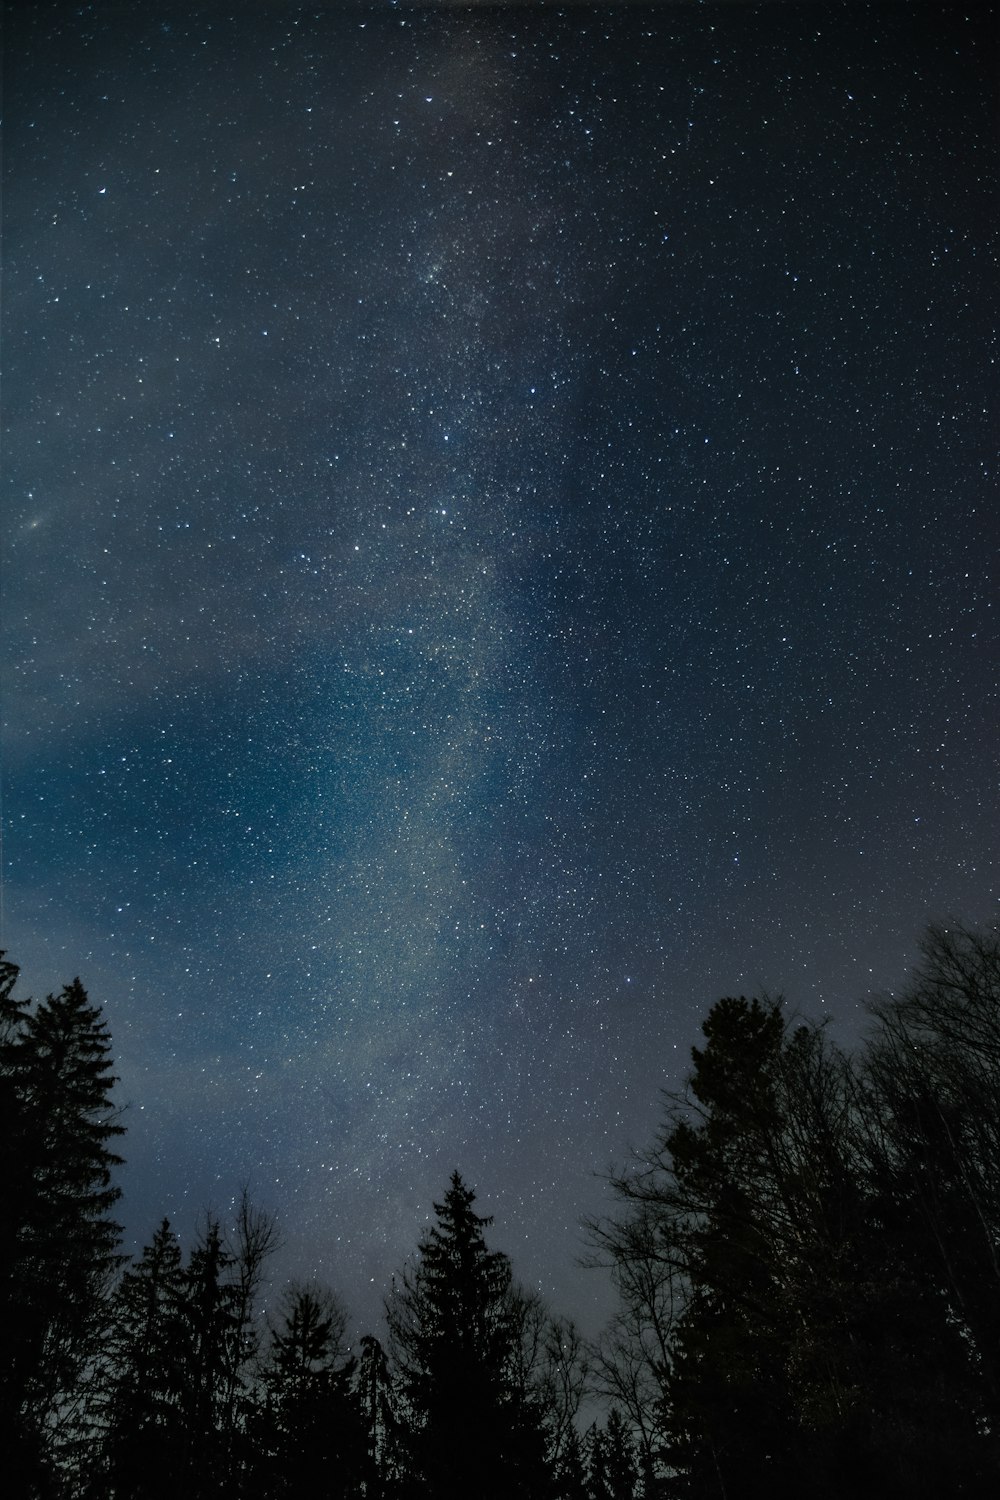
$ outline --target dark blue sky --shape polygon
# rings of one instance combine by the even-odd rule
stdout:
[[[609,1302],[600,1277],[578,1270],[579,1218],[602,1205],[596,1173],[648,1138],[712,1001],[764,987],[855,1034],[865,994],[900,983],[928,917],[992,918],[996,900],[995,397],[996,53],[992,10],[954,6],[365,7],[361,6],[12,6],[7,19],[3,380],[7,487],[4,574],[4,943],[36,994],[78,974],[107,1011],[128,1102],[124,1215],[134,1244],[167,1212],[186,1236],[205,1203],[224,1209],[243,1179],[285,1225],[284,1269],[321,1272],[367,1326],[455,1165],[476,1185],[518,1272],[592,1329]]]

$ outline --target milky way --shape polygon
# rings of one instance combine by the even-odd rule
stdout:
[[[714,998],[764,987],[855,1035],[866,993],[900,982],[928,917],[992,915],[996,698],[989,564],[996,518],[990,422],[996,207],[990,18],[943,8],[742,6],[414,8],[20,8],[8,18],[3,392],[6,429],[4,943],[37,994],[77,974],[106,1009],[128,1104],[124,1214],[131,1247],[167,1212],[186,1236],[206,1203],[224,1209],[243,1181],[283,1219],[286,1269],[320,1270],[367,1327],[454,1165],[476,1184],[520,1275],[592,1327],[609,1302],[598,1274],[578,1270],[579,1219],[603,1201],[596,1174],[647,1138]]]

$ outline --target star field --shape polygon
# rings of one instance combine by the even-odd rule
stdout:
[[[518,1273],[593,1331],[609,1292],[578,1267],[580,1217],[602,1203],[597,1173],[649,1136],[713,999],[765,987],[854,1034],[865,994],[900,982],[928,917],[990,918],[995,906],[995,395],[996,51],[989,10],[944,6],[386,6],[19,7],[8,16],[4,250],[5,583],[4,944],[37,994],[77,974],[106,1009],[128,1103],[124,1215],[132,1246],[167,1212],[185,1233],[206,1203],[224,1208],[242,1181],[283,1220],[288,1268],[320,1271],[367,1327],[454,1166],[476,1185]]]

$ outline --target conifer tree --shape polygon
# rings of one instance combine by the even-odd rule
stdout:
[[[208,1213],[185,1270],[183,1298],[186,1371],[182,1399],[184,1443],[180,1456],[187,1486],[194,1495],[212,1493],[225,1483],[227,1476],[226,1434],[223,1407],[239,1327],[236,1286],[230,1274],[235,1259],[225,1246],[219,1221]]]
[[[0,1112],[3,1122],[4,1227],[0,1230],[0,1313],[4,1336],[0,1358],[0,1436],[15,1494],[44,1494],[54,1455],[73,1441],[82,1374],[95,1356],[109,1282],[118,1265],[119,1227],[110,1216],[121,1191],[112,1184],[112,1171],[121,1162],[111,1144],[124,1130],[113,1118],[111,1040],[98,1007],[92,1006],[78,978],[34,1008],[11,997],[16,971],[6,963],[0,971]]]
[[[537,1414],[524,1396],[519,1367],[521,1352],[512,1303],[511,1269],[506,1255],[487,1249],[483,1231],[492,1221],[473,1212],[475,1196],[455,1171],[442,1204],[434,1204],[438,1222],[421,1239],[416,1268],[405,1275],[387,1305],[392,1348],[405,1409],[413,1492],[440,1500],[458,1500],[473,1494],[485,1500],[522,1496],[537,1500],[546,1493],[542,1436]]]
[[[343,1500],[366,1493],[367,1448],[359,1404],[351,1382],[357,1364],[345,1346],[346,1313],[334,1294],[319,1286],[294,1284],[285,1291],[280,1322],[272,1331],[269,1363],[264,1374],[266,1401],[252,1432],[256,1463],[251,1492],[274,1500],[307,1492],[321,1474],[325,1494]]]
[[[176,1456],[185,1447],[184,1406],[188,1373],[188,1330],[184,1303],[185,1281],[180,1245],[167,1220],[163,1220],[137,1263],[124,1274],[113,1301],[111,1337],[99,1408],[103,1437],[97,1453],[97,1471],[91,1487],[98,1494],[110,1493],[118,1500],[163,1500],[177,1488]]]
[[[224,1239],[218,1218],[207,1213],[186,1264],[169,1222],[164,1219],[138,1261],[124,1274],[111,1303],[111,1327],[93,1402],[94,1429],[101,1434],[90,1471],[88,1494],[96,1500],[107,1493],[120,1500],[172,1495],[180,1484],[190,1496],[240,1489],[254,1466],[250,1430],[256,1405],[256,1298],[263,1261],[276,1241],[275,1224],[269,1215],[253,1208],[245,1192],[238,1206],[233,1244]]]
[[[617,1408],[613,1407],[607,1417],[604,1432],[604,1471],[609,1500],[634,1500],[638,1476],[635,1445],[625,1422]]]
[[[642,1442],[647,1490],[669,1477],[667,1492],[681,1496],[839,1497],[844,1494],[932,1498],[949,1487],[969,1497],[990,1494],[997,1472],[995,1347],[1000,1320],[1000,1173],[996,1170],[1000,1092],[1000,945],[974,934],[932,932],[916,982],[898,999],[876,1007],[879,1030],[854,1059],[838,1052],[822,1026],[790,1022],[779,1001],[726,999],[711,1008],[685,1094],[670,1101],[659,1141],[615,1186],[628,1209],[622,1217],[591,1228],[623,1295],[623,1313],[605,1346],[603,1388],[624,1395]]]
[[[586,1478],[586,1490],[589,1500],[609,1500],[609,1493],[607,1481],[605,1452],[605,1438],[599,1423],[595,1421],[587,1428],[582,1445],[582,1453]]]
[[[587,1486],[586,1469],[582,1443],[575,1427],[571,1427],[554,1466],[552,1489],[552,1500],[590,1500],[590,1493]]]
[[[377,1338],[367,1335],[361,1338],[356,1383],[356,1390],[362,1424],[366,1439],[367,1463],[367,1493],[370,1500],[378,1500],[397,1492],[401,1485],[404,1468],[393,1378],[384,1348]]]
[[[28,1001],[15,999],[13,993],[20,971],[0,951],[0,1330],[0,1449],[8,1458],[17,1495],[31,1494],[42,1467],[41,1437],[36,1424],[28,1422],[23,1409],[33,1367],[32,1346],[36,1341],[21,1295],[28,1270],[30,1210],[33,1198],[31,1134],[28,1121],[28,1093],[24,1039]]]

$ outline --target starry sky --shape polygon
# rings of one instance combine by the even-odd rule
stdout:
[[[415,6],[23,4],[7,8],[3,252],[4,579],[3,942],[35,995],[78,975],[105,1008],[128,1112],[122,1217],[133,1249],[166,1212],[187,1238],[204,1205],[225,1211],[242,1182],[282,1219],[282,1269],[324,1276],[366,1329],[456,1165],[473,1185],[519,1275],[593,1332],[611,1303],[599,1273],[579,1269],[580,1218],[605,1202],[598,1174],[648,1138],[715,998],[765,988],[856,1036],[865,995],[900,983],[928,918],[995,916],[995,584],[996,45],[992,7],[948,5]]]

